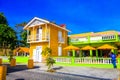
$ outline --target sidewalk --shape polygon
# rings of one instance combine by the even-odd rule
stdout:
[[[51,73],[46,71],[47,69],[47,65],[46,67],[45,63],[35,63],[34,66],[35,64],[35,68],[33,69],[28,69],[26,64],[18,64],[18,65],[14,67],[9,67],[11,66],[7,65],[7,80],[118,80],[118,78],[117,78],[120,72],[119,73],[118,69],[108,69],[96,68],[84,67],[80,67],[76,66],[78,67],[61,66],[56,65],[53,67],[56,71],[55,73]]]
[[[118,77],[119,75],[120,77],[120,71],[117,69],[107,69],[99,68],[85,67],[77,67],[79,66],[75,67],[71,67],[67,66],[68,67],[64,66],[55,66],[52,68],[56,69],[56,73],[69,75],[80,76],[86,77],[90,78],[88,77],[99,78],[110,79],[114,80],[112,79],[117,79]],[[46,67],[45,63],[35,63],[36,66],[40,66],[39,70],[42,71],[46,71],[47,69],[47,65]]]

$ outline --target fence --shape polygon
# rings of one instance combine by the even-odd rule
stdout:
[[[82,64],[111,64],[111,58],[93,58],[87,57],[81,58],[67,57],[57,57],[55,58],[56,62],[65,63],[69,63]],[[120,58],[117,58],[117,64],[120,64]]]

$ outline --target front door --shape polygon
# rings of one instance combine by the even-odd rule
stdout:
[[[62,56],[62,47],[60,46],[58,46],[58,56]]]
[[[38,41],[42,40],[42,28],[38,28],[37,31],[37,39]]]
[[[36,49],[33,50],[33,58],[34,62],[41,62],[42,60],[42,55],[41,54],[42,50],[42,46],[37,46]]]

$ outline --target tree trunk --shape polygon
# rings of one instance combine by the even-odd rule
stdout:
[[[6,45],[4,41],[3,44],[3,48],[2,46],[3,50],[3,54],[7,56],[6,49]]]

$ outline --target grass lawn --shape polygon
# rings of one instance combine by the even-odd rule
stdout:
[[[73,64],[61,63],[57,63],[54,65],[65,66],[75,66],[88,67],[101,68],[113,68],[113,65],[111,64]],[[120,63],[118,66],[117,64],[117,68],[119,68],[120,70]]]
[[[111,64],[75,64],[61,63],[55,63],[55,65],[64,66],[75,66],[88,67],[101,68],[113,68],[113,65]],[[14,57],[16,58],[16,62],[19,63],[27,63],[29,58],[30,57],[19,56]],[[7,59],[3,59],[3,63],[8,63],[10,61]],[[117,66],[120,70],[120,64],[119,64]]]
[[[29,58],[30,57],[23,57],[19,56],[21,57],[16,57],[16,62],[21,63],[27,63]]]
[[[29,57],[18,56],[14,57],[16,58],[16,62],[19,63],[27,63],[29,58]],[[1,60],[4,62],[2,63],[9,63],[9,61],[10,60],[6,59]]]

